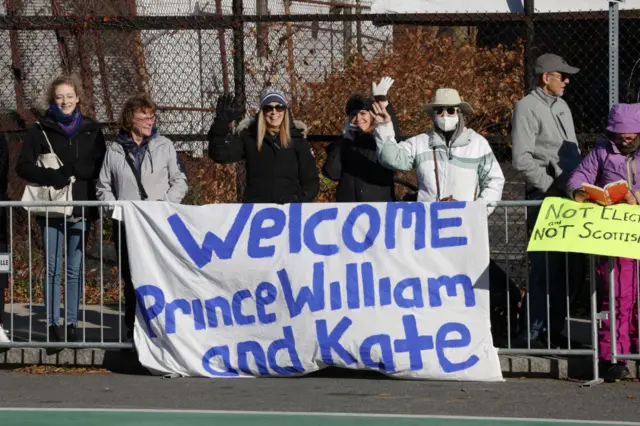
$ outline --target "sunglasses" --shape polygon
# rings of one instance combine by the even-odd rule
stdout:
[[[567,73],[561,72],[552,72],[554,73],[549,73],[557,77],[563,82],[571,77],[571,75]]]
[[[262,108],[263,113],[268,113],[272,111],[282,112],[286,111],[287,107],[282,105],[277,105],[271,106],[273,105],[267,105]]]
[[[443,115],[443,114],[446,110],[447,115],[452,116],[457,114],[457,108],[455,107],[448,107],[446,108],[440,107],[434,109],[435,114],[439,116]]]

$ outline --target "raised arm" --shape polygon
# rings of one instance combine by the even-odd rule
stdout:
[[[385,107],[376,101],[373,105],[377,125],[374,134],[376,144],[378,160],[382,166],[395,170],[409,171],[413,169],[416,152],[416,147],[417,137],[411,138],[404,142],[398,143],[395,137],[395,132],[391,122],[391,118]]]
[[[242,115],[237,103],[233,98],[225,95],[221,95],[218,100],[216,108],[216,116],[207,136],[209,142],[208,149],[208,154],[211,159],[218,163],[225,164],[241,161],[245,155],[243,142],[240,135],[236,135],[230,134],[230,126],[232,122],[240,119]]]

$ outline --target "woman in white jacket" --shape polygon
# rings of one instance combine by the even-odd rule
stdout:
[[[416,168],[419,188],[418,201],[424,202],[445,201],[470,201],[481,200],[488,203],[497,201],[501,199],[505,179],[501,169],[486,139],[471,129],[465,127],[464,116],[473,112],[471,105],[462,101],[456,89],[442,88],[437,90],[432,103],[424,106],[424,110],[431,116],[435,124],[434,130],[418,135],[400,143],[396,143],[394,131],[389,115],[384,107],[377,103],[373,105],[377,123],[375,134],[379,162],[390,169],[408,171]],[[490,207],[489,214],[494,210]]]

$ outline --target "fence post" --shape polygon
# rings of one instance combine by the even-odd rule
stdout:
[[[229,95],[229,78],[228,61],[226,47],[225,30],[221,28],[218,31],[219,44],[220,54],[220,58],[222,67],[223,81],[223,88],[224,94]],[[222,5],[221,0],[216,0],[216,14],[221,17],[223,16]],[[235,2],[234,4],[234,15],[235,13]],[[234,33],[234,43],[235,41],[235,31]],[[240,10],[240,14],[242,14],[242,10]],[[242,45],[244,45],[244,41],[242,41]],[[235,62],[235,55],[234,60]],[[200,35],[200,29],[199,32]]]
[[[233,14],[234,18],[233,41],[234,50],[233,54],[234,70],[234,89],[235,97],[240,101],[242,106],[246,108],[245,85],[244,58],[244,31],[243,8],[243,0],[233,0]]]
[[[16,107],[20,120],[27,122],[35,118],[33,115],[26,107],[26,101],[24,91],[24,80],[23,82],[24,73],[22,68],[21,51],[18,38],[19,31],[15,30],[9,30],[9,38],[11,54],[11,69],[14,81],[14,88],[16,99]],[[5,8],[7,16],[16,16],[20,14],[21,10],[21,3],[15,0],[4,0]]]
[[[618,66],[618,49],[619,45],[618,41],[619,29],[619,8],[618,1],[609,1],[609,13],[608,17],[609,25],[609,105],[610,107],[618,102],[619,97],[618,82],[619,67]]]
[[[527,92],[532,91],[536,84],[535,80],[534,65],[535,58],[534,41],[535,34],[534,17],[535,12],[534,7],[534,0],[524,0],[524,10],[526,18],[525,23],[526,21],[525,50],[525,88]]]
[[[66,39],[62,34],[61,30],[57,29],[55,31],[59,52],[61,58],[61,62],[62,68],[65,72],[70,73],[72,69],[72,64],[71,66],[69,51]],[[59,0],[51,0],[52,16],[60,16],[61,8]]]
[[[291,12],[292,0],[284,0],[284,7],[285,13],[290,19],[286,22],[287,36],[286,42],[287,44],[287,55],[288,59],[287,64],[287,71],[290,77],[291,102],[292,108],[297,108],[297,95],[296,97],[297,86],[295,70],[295,62],[294,55],[293,36],[292,23],[290,18]]]

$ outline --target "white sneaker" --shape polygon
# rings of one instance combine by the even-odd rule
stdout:
[[[1,324],[0,327],[0,343],[9,343],[10,341],[10,340],[2,326]]]

